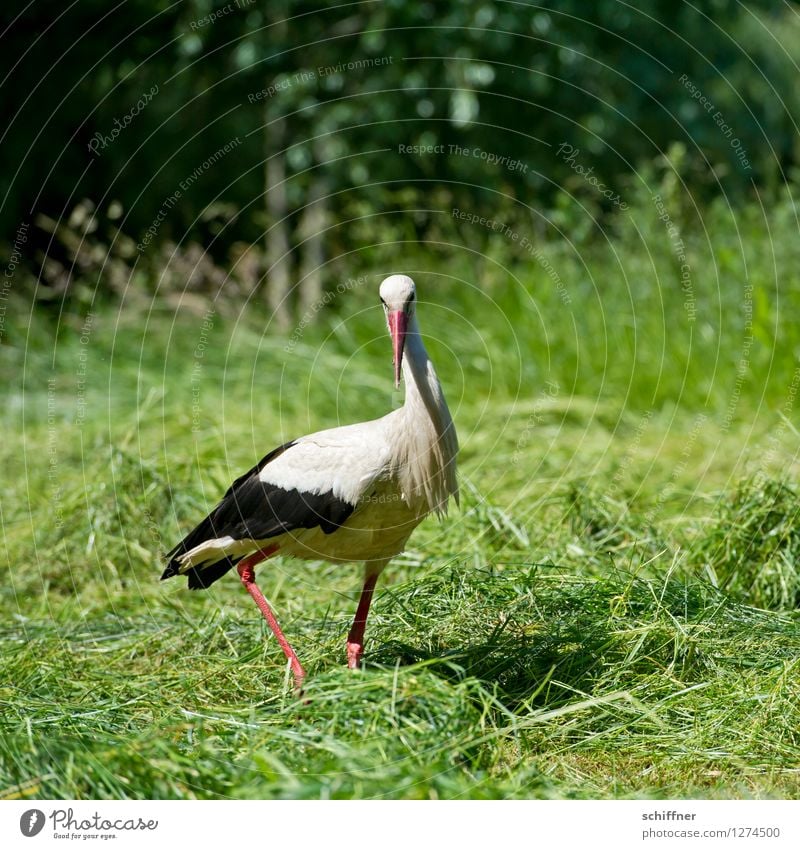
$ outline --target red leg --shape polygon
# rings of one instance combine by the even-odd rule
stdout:
[[[277,546],[259,551],[241,561],[237,567],[242,583],[259,608],[278,641],[290,664],[295,679],[296,689],[300,690],[306,673],[299,661],[298,657],[281,630],[275,617],[268,603],[255,582],[255,565],[277,551]]]
[[[374,589],[378,578],[378,574],[373,574],[366,577],[355,617],[347,639],[347,649],[348,667],[355,670],[359,667],[363,651],[364,632]]]

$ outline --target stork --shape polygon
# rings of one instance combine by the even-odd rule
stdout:
[[[458,503],[456,474],[457,436],[436,372],[423,343],[416,315],[416,288],[411,277],[397,274],[383,280],[379,292],[392,342],[395,388],[399,388],[402,374],[406,386],[404,406],[379,419],[321,431],[282,444],[234,481],[217,506],[167,554],[168,563],[161,579],[187,575],[189,589],[205,589],[235,566],[242,584],[259,608],[285,654],[299,691],[306,672],[282,631],[271,608],[255,581],[255,565],[276,554],[307,560],[324,560],[335,563],[364,561],[364,584],[346,646],[348,667],[359,668],[363,652],[365,627],[377,579],[391,559],[402,552],[413,530],[428,513],[446,514],[450,496]]]

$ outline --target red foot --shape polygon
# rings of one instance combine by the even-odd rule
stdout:
[[[348,635],[347,648],[348,668],[353,669],[359,669],[363,652],[364,632],[374,589],[378,575],[370,575],[365,581],[356,614],[350,631]]]
[[[351,669],[356,669],[360,668],[360,665],[363,654],[363,644],[347,641],[347,651],[348,667]]]

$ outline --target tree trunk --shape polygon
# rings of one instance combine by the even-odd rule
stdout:
[[[267,219],[267,229],[265,235],[266,275],[266,290],[267,304],[279,329],[286,330],[291,322],[291,259],[284,144],[286,133],[286,120],[281,116],[275,116],[270,123],[268,107],[265,111],[265,188]]]
[[[304,315],[321,302],[323,284],[323,266],[325,259],[325,249],[326,229],[328,220],[327,183],[321,177],[314,180],[309,193],[308,204],[303,212],[298,228],[298,236],[301,243],[300,292],[300,312]]]

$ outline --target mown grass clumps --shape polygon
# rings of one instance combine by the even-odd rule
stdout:
[[[759,476],[742,481],[729,496],[724,497],[691,551],[691,559],[698,571],[704,571],[711,581],[733,597],[758,607],[774,610],[795,610],[800,608],[800,497],[796,485]]]
[[[144,620],[107,616],[90,624],[24,623],[2,634],[4,755],[0,780],[8,795],[51,797],[362,797],[423,798],[630,795],[726,795],[734,786],[740,794],[775,795],[796,792],[800,734],[799,622],[739,605],[706,583],[656,582],[616,572],[603,579],[582,579],[543,567],[511,568],[495,573],[453,565],[425,570],[377,595],[365,672],[353,674],[340,666],[340,634],[312,615],[288,624],[301,645],[311,646],[306,701],[297,702],[283,673],[282,655],[243,604],[197,621],[181,623],[166,607]]]

